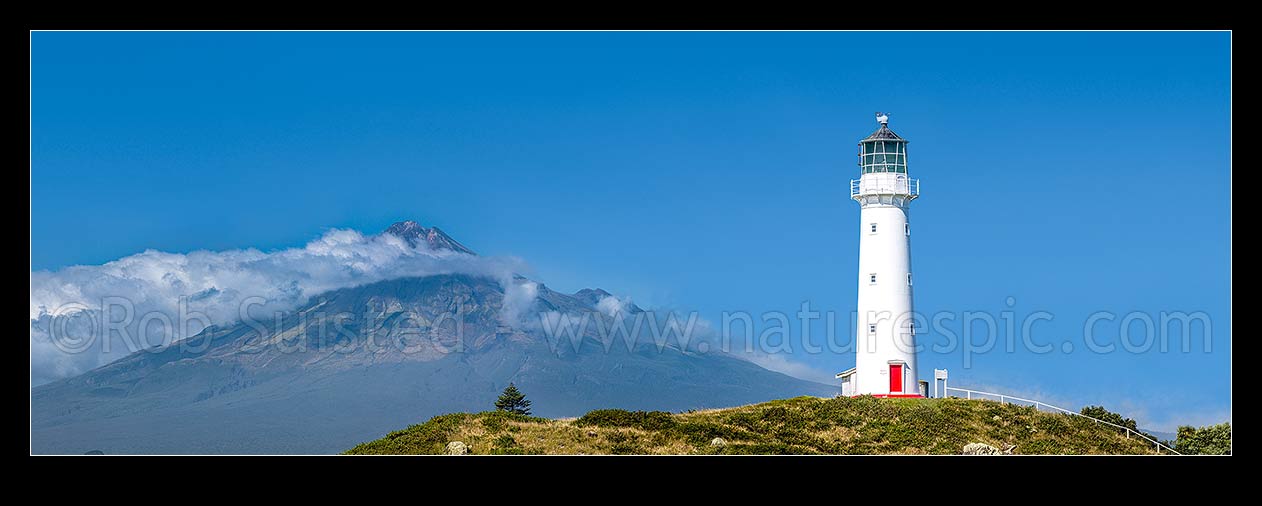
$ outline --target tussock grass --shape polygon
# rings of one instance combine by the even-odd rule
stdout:
[[[596,410],[578,418],[552,420],[493,411],[474,414],[458,413],[443,415],[352,448],[346,454],[443,454],[449,441],[463,441],[474,454],[780,454],[959,454],[966,443],[979,442],[1002,448],[1015,444],[1015,454],[1155,454],[1152,446],[1080,417],[1040,412],[1032,408],[985,400],[896,398],[882,399],[865,396],[852,398],[799,397],[746,406],[681,413],[630,411],[611,409]],[[726,445],[710,446],[713,438],[722,438]]]

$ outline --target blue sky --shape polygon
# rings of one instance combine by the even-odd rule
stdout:
[[[817,33],[39,33],[32,34],[31,267],[34,271],[105,262],[150,248],[176,252],[254,247],[268,250],[302,245],[332,227],[375,232],[402,218],[438,226],[483,255],[518,255],[532,266],[531,276],[565,292],[596,285],[649,306],[697,310],[716,323],[722,311],[796,311],[802,302],[847,314],[855,304],[859,206],[847,198],[849,179],[857,177],[854,142],[874,130],[873,111],[890,111],[892,128],[910,140],[910,170],[924,193],[912,208],[916,306],[922,313],[1012,310],[1018,319],[1037,310],[1056,316],[1035,326],[1032,340],[1057,346],[1052,354],[996,350],[965,361],[963,352],[921,354],[921,368],[949,367],[953,383],[1025,393],[1071,407],[1100,402],[1160,429],[1227,420],[1230,415],[1231,41],[1228,33]],[[1203,311],[1212,318],[1211,353],[1170,351],[1092,353],[1083,347],[1083,324],[1096,311],[1145,314]],[[853,365],[852,356],[797,353],[791,359],[809,374],[827,374]],[[1098,326],[1096,342],[1118,341],[1118,321]],[[944,338],[931,331],[921,342]]]

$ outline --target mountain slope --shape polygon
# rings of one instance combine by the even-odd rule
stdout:
[[[447,414],[348,449],[347,454],[443,454],[448,441],[462,441],[475,454],[959,454],[968,443],[983,443],[1018,454],[1155,454],[1153,446],[1081,417],[1041,412],[1033,408],[982,400],[944,399],[879,399],[868,396],[852,398],[799,397],[734,408],[672,414],[663,412],[593,411],[577,419],[550,420],[496,412]],[[714,437],[724,440],[714,445]]]
[[[37,453],[81,453],[97,449],[109,453],[332,453],[413,421],[452,411],[478,411],[489,407],[506,383],[513,381],[534,400],[537,413],[546,416],[574,416],[596,407],[615,406],[630,409],[689,409],[731,406],[796,395],[830,395],[836,387],[796,379],[721,353],[706,353],[672,343],[660,347],[648,341],[613,343],[590,330],[580,334],[576,344],[549,339],[536,323],[540,314],[584,314],[606,323],[612,320],[596,306],[608,293],[595,288],[569,296],[519,277],[505,283],[532,287],[520,321],[504,321],[505,306],[516,303],[497,279],[461,274],[396,279],[328,292],[273,320],[214,327],[183,341],[138,352],[81,375],[32,388],[32,452]],[[402,223],[390,228],[400,237],[426,241],[428,248],[469,251],[439,231]],[[628,304],[626,313],[642,311]]]

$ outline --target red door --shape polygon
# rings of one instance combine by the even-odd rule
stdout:
[[[902,364],[890,364],[890,369],[889,373],[890,379],[890,385],[889,389],[890,393],[901,393],[903,390],[903,383]]]

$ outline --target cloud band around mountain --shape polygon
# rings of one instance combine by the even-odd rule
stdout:
[[[104,364],[136,350],[119,340],[121,336],[81,335],[76,338],[97,340],[77,352],[67,352],[50,331],[57,315],[86,309],[100,311],[106,301],[127,301],[135,315],[155,314],[177,322],[181,311],[205,315],[189,329],[172,328],[163,338],[167,341],[192,336],[206,327],[196,323],[205,320],[210,325],[225,325],[240,320],[241,306],[251,299],[251,313],[270,314],[296,309],[316,294],[395,278],[449,274],[468,274],[496,278],[513,295],[505,297],[506,318],[515,318],[533,299],[532,293],[516,293],[513,275],[526,267],[523,261],[509,257],[482,257],[445,249],[431,248],[425,241],[410,241],[389,233],[366,235],[350,229],[333,229],[302,247],[267,252],[254,249],[176,253],[149,250],[100,265],[69,267],[54,271],[33,271],[30,276],[31,364],[32,386],[74,375]],[[101,333],[100,325],[72,324],[66,328],[84,333]]]

